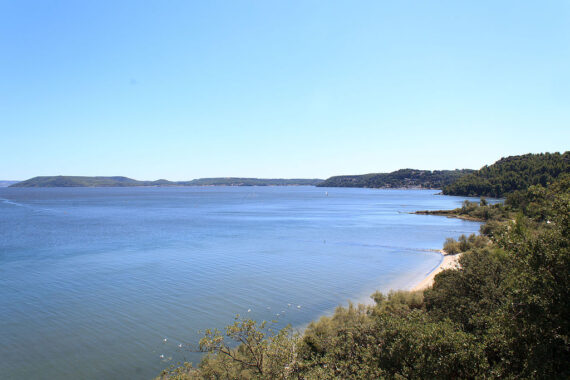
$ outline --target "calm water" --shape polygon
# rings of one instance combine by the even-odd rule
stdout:
[[[436,191],[349,189],[326,189],[310,187],[223,187],[191,188],[170,188],[0,189],[0,373],[3,378],[34,379],[106,379],[153,378],[162,369],[179,360],[197,361],[199,356],[180,344],[195,344],[200,336],[198,331],[231,323],[236,313],[261,320],[277,319],[281,325],[301,326],[351,299],[362,300],[376,289],[405,288],[417,283],[440,262],[441,257],[429,249],[440,249],[446,237],[478,231],[479,224],[444,217],[411,215],[407,212],[423,209],[445,209],[458,207],[465,198],[437,196]]]

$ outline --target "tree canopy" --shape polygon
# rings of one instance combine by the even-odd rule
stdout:
[[[475,172],[457,179],[456,181],[443,187],[443,193],[447,195],[479,196],[502,197],[515,191],[527,189],[530,185],[539,185],[545,187],[561,175],[570,173],[570,152],[561,153],[551,153],[529,154],[503,158],[491,165],[486,166]]]

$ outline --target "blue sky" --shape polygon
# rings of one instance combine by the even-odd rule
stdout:
[[[0,1],[0,179],[24,179],[38,175],[124,175],[139,179],[187,179],[213,176],[312,177],[389,171],[408,167],[424,169],[478,168],[505,156],[530,152],[563,151],[570,147],[570,1],[562,1],[70,1]]]

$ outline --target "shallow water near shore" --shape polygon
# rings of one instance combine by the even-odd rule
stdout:
[[[183,187],[175,188],[0,188],[0,377],[34,379],[135,379],[156,377],[162,369],[181,360],[198,361],[200,356],[190,350],[200,337],[199,330],[231,324],[236,313],[260,320],[277,320],[278,325],[302,326],[348,301],[361,299],[377,289],[411,288],[441,262],[440,250],[446,238],[477,232],[479,223],[437,216],[408,214],[413,211],[456,208],[467,198],[434,195],[439,191],[295,187]]]

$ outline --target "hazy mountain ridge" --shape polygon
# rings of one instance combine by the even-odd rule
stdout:
[[[251,178],[229,177],[223,177],[219,178],[201,178],[186,182],[180,182],[181,184],[195,186],[287,186],[310,185],[316,185],[324,181],[321,179],[269,179]]]
[[[169,181],[164,179],[160,179],[155,181],[141,181],[121,176],[97,176],[93,177],[85,176],[38,176],[27,180],[11,184],[10,187],[130,187],[153,186],[285,186],[316,185],[324,180],[318,179],[270,179],[229,177],[217,178],[204,178],[187,181]]]
[[[19,182],[20,181],[6,180],[0,180],[0,187],[7,187]]]

